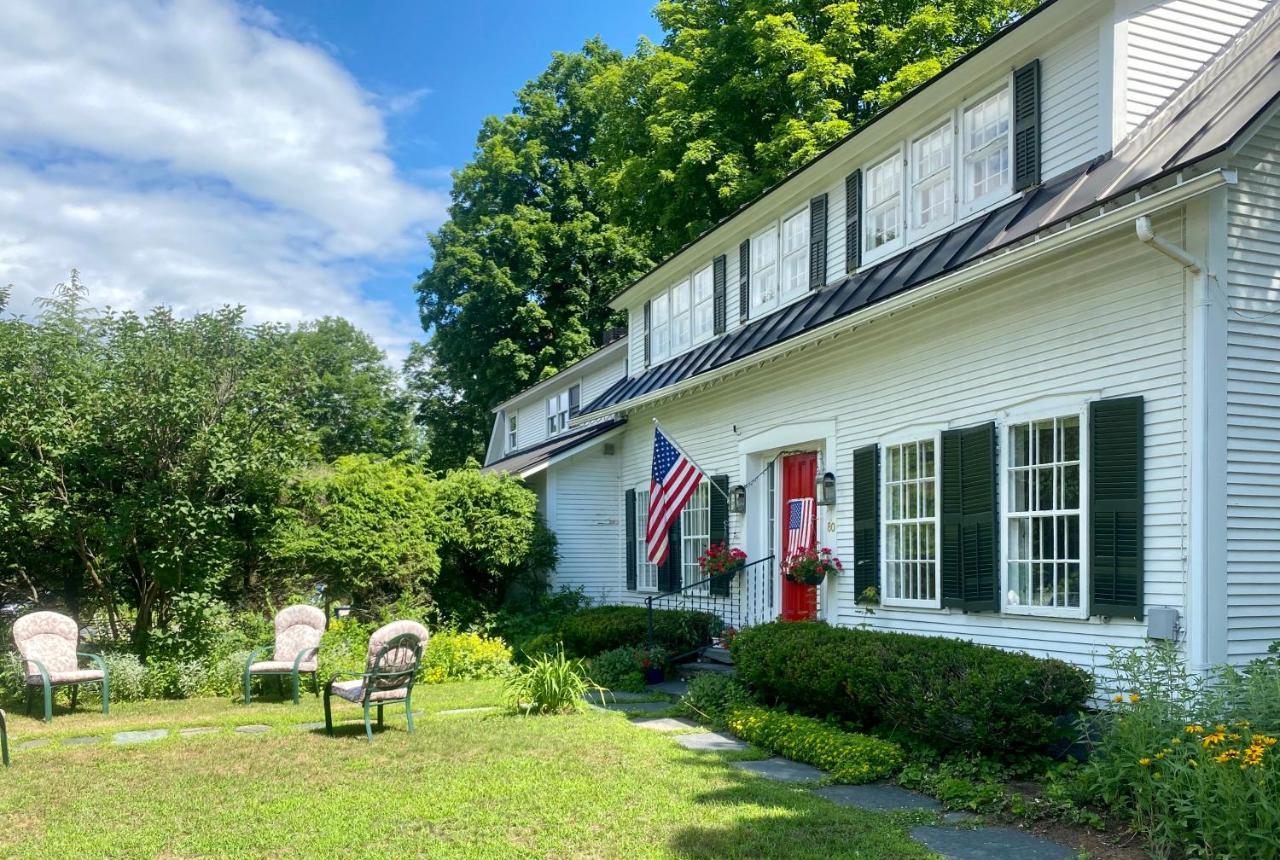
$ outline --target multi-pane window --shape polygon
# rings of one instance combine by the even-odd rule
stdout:
[[[509,414],[507,420],[507,452],[515,451],[517,447],[517,416],[514,414]]]
[[[670,302],[669,294],[665,292],[652,299],[650,309],[650,349],[651,361],[655,364],[667,358],[671,353]]]
[[[777,234],[774,227],[752,238],[750,249],[750,295],[752,317],[759,311],[770,309],[777,304],[778,296]]]
[[[809,286],[808,252],[809,236],[809,216],[807,208],[784,220],[782,224],[782,270],[781,295],[790,296],[806,291]]]
[[[884,548],[884,599],[894,602],[937,605],[939,600],[938,529],[938,474],[935,438],[885,446],[883,464]]]
[[[897,241],[900,235],[902,221],[901,206],[902,189],[901,156],[895,152],[892,156],[868,168],[866,178],[865,250],[870,253]]]
[[[570,414],[570,395],[568,389],[547,400],[547,427],[548,435],[555,435],[568,429]]]
[[[1081,535],[1081,416],[1069,415],[1008,425],[1005,458],[1005,509],[1007,558],[1005,603],[1007,609],[1044,610],[1078,613],[1082,605],[1083,589]]]
[[[1002,89],[964,111],[963,130],[963,180],[964,200],[969,204],[1002,197],[1010,188],[1010,106],[1008,89]]]
[[[700,342],[711,336],[714,331],[714,291],[712,266],[707,266],[693,275],[693,296],[692,337],[694,343]]]
[[[637,490],[635,495],[636,545],[637,589],[641,591],[656,591],[658,587],[658,566],[648,560],[646,535],[648,522],[649,489]]]
[[[681,555],[681,585],[688,586],[704,579],[698,560],[708,549],[710,542],[710,493],[708,481],[704,480],[697,487],[681,513]],[[694,591],[705,592],[708,587],[704,584]]]
[[[670,292],[670,333],[671,355],[678,354],[689,347],[691,334],[691,315],[692,311],[690,282],[686,280],[674,286]]]
[[[953,155],[953,133],[951,121],[947,121],[933,130],[914,140],[911,145],[910,164],[912,183],[912,227],[918,231],[928,231],[951,222],[953,211],[952,159]]]

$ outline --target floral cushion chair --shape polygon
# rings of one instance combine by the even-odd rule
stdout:
[[[423,650],[430,636],[424,626],[414,621],[402,620],[385,625],[372,634],[367,651],[366,670],[362,673],[344,672],[336,673],[326,686],[324,701],[326,730],[332,736],[333,730],[330,697],[336,695],[363,708],[366,735],[370,742],[373,738],[370,717],[370,709],[376,705],[378,726],[383,724],[384,705],[404,703],[409,734],[414,732],[411,697]],[[352,676],[351,680],[339,681],[341,676]]]
[[[247,660],[244,673],[244,700],[247,705],[252,701],[251,682],[254,675],[292,676],[292,698],[295,705],[300,701],[300,674],[311,673],[314,691],[319,695],[318,676],[318,650],[326,625],[326,614],[317,607],[306,605],[293,605],[281,610],[274,620],[275,640],[272,659],[263,661],[258,659],[270,646],[256,649]]]
[[[78,651],[80,634],[77,623],[67,616],[47,611],[40,611],[19,618],[12,627],[13,638],[22,661],[27,691],[27,710],[30,711],[31,700],[38,687],[43,691],[44,721],[52,720],[52,690],[62,686],[72,686],[72,709],[76,706],[79,685],[85,683],[101,684],[102,695],[102,713],[109,714],[109,675],[105,661],[100,655]],[[81,658],[94,662],[98,668],[82,669],[79,665]]]

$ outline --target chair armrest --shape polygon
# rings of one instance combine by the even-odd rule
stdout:
[[[35,667],[37,671],[46,686],[50,683],[50,676],[48,670],[39,660],[23,658],[23,663],[28,663]],[[24,683],[31,683],[25,679],[28,673],[24,667]]]
[[[102,655],[86,652],[77,652],[77,657],[88,659],[95,663],[103,673],[105,679],[109,678],[109,671],[105,660]]]
[[[273,646],[259,646],[250,652],[245,664],[245,668],[246,672],[253,663],[258,662],[258,658],[266,651]]]
[[[307,649],[299,652],[295,658],[293,665],[293,671],[297,672],[301,663],[305,662],[310,659],[318,658],[318,647]]]

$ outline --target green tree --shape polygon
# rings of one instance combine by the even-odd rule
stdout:
[[[580,53],[556,54],[547,70],[517,93],[517,108],[505,117],[485,120],[473,161],[455,173],[449,222],[429,238],[434,261],[416,285],[423,324],[432,334],[429,350],[419,352],[409,375],[423,404],[421,415],[429,434],[430,463],[437,468],[457,467],[484,450],[490,407],[593,350],[612,319],[606,302],[649,265],[642,247],[628,231],[615,225],[608,207],[592,189],[593,145],[601,121],[584,89],[599,72],[622,61],[621,55],[592,40]]]
[[[330,466],[310,467],[293,478],[286,491],[269,544],[269,555],[298,587],[324,586],[326,600],[349,598],[364,607],[382,605],[408,594],[426,596],[441,567],[437,546],[442,530],[439,499],[431,478],[412,462],[363,454],[341,457]]]

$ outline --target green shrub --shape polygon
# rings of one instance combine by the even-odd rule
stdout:
[[[512,651],[501,639],[488,637],[478,633],[441,630],[432,634],[423,653],[421,679],[426,683],[440,683],[457,680],[469,680],[499,677],[507,672],[511,664]]]
[[[540,633],[526,641],[517,655],[518,659],[526,660],[536,656],[542,656],[553,653],[564,647],[559,633]]]
[[[730,711],[727,722],[730,729],[741,738],[760,747],[830,772],[836,781],[855,784],[869,782],[889,776],[903,763],[902,750],[893,742],[863,734],[846,732],[815,719],[757,707],[739,707]]]
[[[590,599],[580,590],[563,589],[549,594],[535,589],[511,598],[490,618],[490,631],[510,643],[517,659],[522,659],[526,653],[531,655],[553,651],[561,641],[564,620],[590,606]]]
[[[690,717],[707,721],[718,727],[727,726],[727,718],[730,711],[735,708],[754,704],[754,699],[749,690],[734,677],[712,672],[702,672],[693,676],[688,683],[688,690],[681,700],[680,707]]]
[[[366,667],[368,642],[377,625],[350,616],[332,620],[322,636],[318,654],[318,674],[323,684],[337,672],[363,672]]]
[[[109,673],[110,698],[114,702],[127,702],[140,701],[147,698],[148,687],[147,678],[147,668],[135,655],[125,652],[104,654]]]
[[[575,710],[583,704],[583,697],[588,690],[601,689],[588,678],[583,660],[567,658],[561,649],[554,654],[533,658],[528,665],[517,667],[508,677],[505,687],[505,700],[509,708],[515,713],[541,714],[562,713]]]
[[[609,650],[601,653],[591,659],[589,665],[592,679],[603,688],[616,691],[643,692],[646,686],[645,679],[638,656],[638,649],[628,646]]]
[[[578,656],[589,657],[617,648],[627,646],[639,647],[647,644],[648,614],[644,606],[602,606],[585,609],[566,618],[562,627],[563,642],[567,651]],[[688,653],[710,642],[723,626],[719,617],[711,613],[682,610],[654,610],[654,644],[677,656]]]
[[[955,749],[1012,755],[1044,746],[1062,737],[1061,716],[1078,711],[1094,687],[1088,674],[1061,661],[1042,659],[954,639],[832,627],[819,623],[773,623],[751,628],[736,636],[731,646],[739,677],[767,702],[781,703],[797,711],[847,720],[865,728],[877,726],[904,732],[940,749]]]

